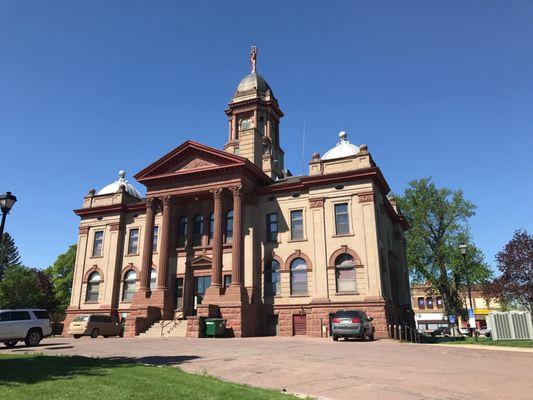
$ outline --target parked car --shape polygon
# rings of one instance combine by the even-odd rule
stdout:
[[[375,329],[371,323],[373,319],[368,317],[363,311],[355,310],[345,310],[341,311],[337,311],[332,318],[332,337],[335,342],[341,337],[346,338],[359,338],[365,340],[373,340]]]
[[[459,328],[459,329],[461,333],[461,334],[465,335],[469,335],[470,333],[470,332],[469,328],[461,328],[463,327]]]
[[[49,315],[47,311],[43,309],[12,309],[10,310],[0,310],[0,342],[3,342],[6,347],[14,347],[18,342],[23,340],[27,346],[37,346],[44,337],[50,336],[52,331],[50,324]]]
[[[432,331],[434,332],[431,332],[431,336],[449,336],[451,335],[451,331],[450,328],[446,327],[439,327],[436,329]]]
[[[123,325],[116,319],[108,315],[90,314],[76,316],[69,325],[68,334],[73,336],[76,339],[82,336],[89,336],[92,338],[96,338],[101,335],[105,337],[114,336],[123,336]]]
[[[482,328],[477,331],[478,336],[484,336],[488,338],[491,337],[491,330],[487,328]]]

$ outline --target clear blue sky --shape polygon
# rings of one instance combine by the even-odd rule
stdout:
[[[336,143],[338,130],[346,130],[352,143],[366,143],[395,193],[402,193],[410,179],[432,176],[438,185],[463,189],[466,197],[478,205],[477,215],[470,221],[475,241],[484,251],[489,262],[520,226],[533,232],[533,160],[533,1],[348,1],[344,2],[276,1],[262,2],[210,1],[0,1],[0,192],[11,190],[19,199],[5,227],[14,237],[26,266],[46,267],[77,238],[78,217],[72,213],[90,188],[99,189],[116,178],[118,169],[125,169],[131,181],[133,174],[189,138],[220,148],[228,137],[225,108],[240,79],[249,72],[249,45],[259,45],[258,69],[271,85],[286,115],[281,122],[281,139],[288,167],[296,174],[302,173],[302,129],[306,125],[305,161],[315,151],[322,153]]]

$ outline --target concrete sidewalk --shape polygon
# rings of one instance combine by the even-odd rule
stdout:
[[[357,398],[368,400],[401,399],[411,400],[422,399],[499,399],[503,398],[530,399],[533,392],[533,354],[524,352],[468,350],[461,346],[435,346],[402,344],[387,340],[379,340],[372,342],[339,341],[311,338],[262,337],[233,339],[142,338],[124,339],[117,338],[99,339],[82,338],[78,340],[61,338],[45,339],[40,347],[32,348],[19,347],[12,349],[1,348],[0,354],[35,352],[47,354],[63,354],[118,358],[152,364],[176,365],[186,371],[196,373],[207,373],[228,381],[281,390],[327,399],[351,400]]]

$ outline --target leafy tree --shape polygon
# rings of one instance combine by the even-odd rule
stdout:
[[[13,239],[9,234],[10,233],[5,232],[2,236],[0,242],[0,281],[3,279],[5,270],[8,266],[18,264],[20,263],[20,256],[17,248]]]
[[[475,205],[464,198],[461,190],[452,190],[445,188],[437,188],[430,178],[411,181],[403,196],[398,197],[398,203],[410,226],[406,234],[408,263],[413,281],[419,283],[429,283],[433,289],[439,292],[443,296],[445,310],[448,315],[464,315],[464,309],[460,294],[468,282],[473,284],[485,281],[490,277],[491,272],[485,262],[481,250],[473,245],[468,228],[468,219],[474,215]],[[468,270],[464,268],[463,257],[458,247],[462,243],[468,244]]]
[[[484,291],[487,296],[499,299],[505,303],[511,305],[516,304],[526,308],[529,312],[533,314],[533,235],[529,235],[526,230],[519,230],[514,233],[513,238],[506,244],[503,250],[496,254],[496,259],[501,275],[488,285],[485,285]]]
[[[58,256],[55,262],[49,267],[45,271],[53,285],[53,291],[56,302],[56,312],[63,313],[69,305],[72,287],[74,267],[76,255],[77,245],[71,245],[66,252]]]
[[[36,307],[50,309],[54,307],[54,299],[51,284],[46,274],[39,270],[16,264],[6,267],[4,279],[0,283],[0,308],[21,308]]]

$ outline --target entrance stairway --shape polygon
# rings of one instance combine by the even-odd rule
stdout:
[[[185,319],[183,319],[183,313],[179,313],[174,320],[160,320],[155,322],[144,332],[139,334],[139,337],[186,337],[187,329],[187,325],[188,321]]]

